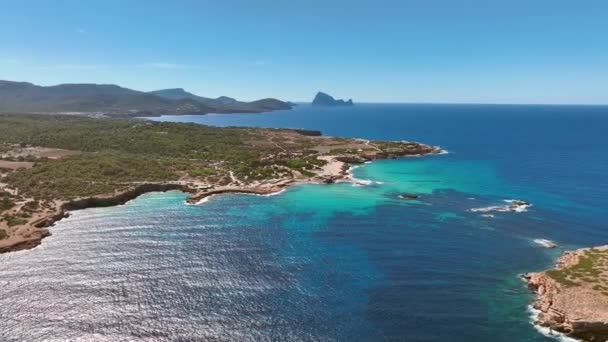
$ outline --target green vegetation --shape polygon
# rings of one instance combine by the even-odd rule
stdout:
[[[70,115],[0,114],[0,158],[13,161],[29,161],[21,164],[0,161],[0,184],[0,240],[10,234],[26,238],[39,215],[53,219],[62,209],[66,201],[85,197],[117,195],[142,184],[162,184],[161,188],[179,188],[183,186],[201,190],[209,185],[255,186],[264,185],[278,188],[305,177],[328,180],[319,172],[328,161],[319,158],[333,148],[348,152],[355,161],[362,159],[360,148],[377,150],[372,142],[363,144],[362,140],[331,137],[319,137],[320,131],[262,128],[213,127],[190,123],[155,122],[139,119],[90,117]],[[432,147],[420,144],[394,143],[384,155],[394,156],[435,152]],[[97,200],[80,202],[96,204],[104,201]],[[13,170],[16,165],[24,167]]]
[[[388,149],[399,148],[397,149],[404,148],[416,148],[418,144],[414,142],[391,141],[386,141],[382,140],[384,141],[375,141],[374,144],[377,147],[384,150]]]
[[[3,218],[7,223],[8,226],[10,227],[27,223],[27,218],[19,215],[4,215]]]
[[[23,194],[45,199],[65,197],[69,198],[107,193],[112,193],[119,184],[149,181],[156,181],[173,180],[177,178],[176,174],[167,169],[157,159],[142,157],[116,152],[102,152],[100,153],[90,153],[72,157],[64,160],[53,160],[37,164],[34,168],[9,174],[6,179],[8,183],[20,189]]]
[[[194,177],[205,177],[212,176],[216,174],[216,172],[213,168],[207,167],[195,167],[190,171],[190,175]]]
[[[324,160],[320,160],[313,156],[307,156],[307,157],[292,159],[283,161],[282,164],[292,169],[300,170],[300,171],[313,169],[316,167],[324,166],[327,162]]]
[[[22,153],[34,153],[30,156],[16,157],[34,161],[33,168],[8,171],[1,181],[18,190],[20,196],[45,201],[51,199],[71,199],[76,197],[108,194],[143,182],[190,181],[198,180],[220,185],[236,182],[250,183],[255,181],[302,175],[309,177],[327,162],[318,158],[318,147],[341,147],[344,152],[358,153],[348,145],[359,146],[360,142],[352,139],[331,137],[318,139],[319,131],[259,128],[225,127],[213,127],[190,123],[155,122],[138,119],[97,118],[72,115],[0,114],[0,144],[2,150],[18,156]],[[77,152],[59,159],[40,158],[31,149],[25,152],[18,150],[26,146],[64,149]],[[410,150],[421,145],[409,143],[375,141],[371,143],[384,145],[409,153],[420,152]],[[12,206],[16,199],[6,195],[8,201],[0,197],[2,207]],[[33,211],[33,208],[24,208],[25,211]]]
[[[596,283],[593,287],[594,290],[601,291],[608,295],[608,285],[602,275],[604,272],[608,271],[608,250],[601,250],[592,248],[587,250],[580,256],[577,264],[567,268],[550,270],[545,273],[563,286],[578,286],[584,283]]]
[[[239,180],[248,181],[267,179],[292,174],[291,170],[306,174],[312,169],[326,162],[317,159],[314,151],[309,149],[316,145],[312,138],[320,133],[314,131],[227,127],[223,128],[187,123],[173,123],[153,122],[136,119],[113,119],[72,116],[24,115],[0,115],[0,126],[3,132],[0,138],[0,146],[9,146],[39,146],[79,151],[84,153],[59,160],[37,159],[33,168],[9,173],[4,181],[19,189],[22,195],[41,199],[78,197],[109,193],[123,186],[140,182],[158,182],[175,180],[184,175],[220,184],[231,181],[227,170],[232,170]]]
[[[401,142],[391,141],[380,141],[374,144],[379,148],[383,149],[392,148],[396,148],[401,147],[402,143]]]
[[[98,119],[76,116],[22,115],[0,115],[0,126],[2,130],[0,142],[17,144],[22,143],[34,146],[52,147],[89,152],[109,150],[141,155],[176,158],[193,158],[207,160],[255,158],[255,150],[244,148],[244,141],[249,134],[248,129],[236,128],[219,128],[193,124],[171,123],[157,123],[141,120],[119,119]]]
[[[354,149],[342,148],[336,148],[330,150],[330,154],[350,154],[355,153],[358,151]]]
[[[13,207],[16,204],[7,196],[2,196],[4,197],[0,197],[0,212],[7,210]]]

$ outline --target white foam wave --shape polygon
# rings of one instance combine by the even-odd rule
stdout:
[[[189,203],[186,202],[187,205],[200,205],[209,201],[214,195],[210,195],[206,197],[193,204]]]
[[[577,340],[569,337],[562,333],[553,330],[547,327],[543,327],[537,324],[536,323],[541,310],[537,310],[530,305],[528,307],[528,311],[530,314],[530,318],[531,322],[536,330],[543,335],[547,337],[555,339],[559,341],[568,342],[577,342]]]
[[[244,192],[240,194],[246,195],[250,195],[263,197],[267,197],[279,195],[286,191],[286,189],[281,189],[279,191],[267,194],[263,194],[247,193]],[[199,205],[208,202],[211,198],[212,197],[218,195],[216,194],[212,194],[202,199],[195,203],[191,203],[185,202],[186,205]]]
[[[533,242],[543,247],[548,248],[552,248],[556,247],[556,244],[552,241],[547,239],[537,238],[538,239],[533,239]]]
[[[516,212],[520,213],[522,212],[526,212],[528,208],[533,205],[524,201],[514,199],[502,200],[510,204],[506,205],[500,206],[490,206],[486,207],[476,208],[469,209],[469,211],[474,212],[488,212],[492,211],[501,212]]]
[[[267,194],[251,194],[254,195],[264,197],[268,197],[275,196],[279,195],[285,192],[287,190],[285,189],[278,190],[280,191]]]
[[[359,179],[354,177],[352,173],[352,171],[363,166],[360,164],[358,165],[354,165],[349,168],[347,172],[348,176],[348,177],[353,184],[353,186],[368,186],[374,184],[380,185],[385,183],[381,181],[377,181],[366,179]],[[363,164],[366,164],[370,163],[373,161],[368,161]]]
[[[374,181],[366,179],[360,179],[352,178],[353,182],[357,183],[355,184],[363,185],[367,186],[373,184],[374,182]]]
[[[358,179],[351,176],[350,179],[353,184],[353,186],[363,186],[376,185],[380,185],[385,184],[385,183],[381,181],[377,181],[366,179]]]
[[[512,208],[514,207],[514,211],[519,212],[526,212],[528,208],[532,206],[532,204],[525,202],[520,201],[522,200],[512,199],[504,200],[504,202],[511,204],[510,205],[509,207]]]

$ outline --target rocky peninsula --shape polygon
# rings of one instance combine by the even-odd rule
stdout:
[[[246,193],[266,195],[278,192],[291,185],[303,183],[357,182],[348,173],[349,165],[377,159],[441,153],[438,147],[415,142],[373,140],[324,136],[318,131],[290,129],[215,127],[183,123],[154,122],[137,119],[92,118],[88,117],[20,114],[0,114],[0,127],[4,133],[0,138],[0,253],[31,248],[39,245],[43,238],[50,235],[49,227],[72,211],[87,208],[119,205],[148,192],[177,190],[189,193],[188,203],[195,204],[210,196],[225,193]]]
[[[558,260],[556,266],[552,269],[542,272],[528,273],[522,276],[528,285],[537,295],[533,308],[539,311],[536,324],[564,334],[570,337],[584,341],[608,341],[608,245],[597,247],[580,249],[564,253]]]

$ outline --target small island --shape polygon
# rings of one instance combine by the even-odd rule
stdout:
[[[528,273],[523,276],[528,285],[538,295],[533,306],[539,313],[535,324],[563,333],[570,337],[586,341],[608,341],[608,245],[597,247],[580,249],[564,253],[558,260],[555,268],[542,272]]]
[[[341,100],[343,99],[338,100],[327,94],[322,92],[318,92],[313,100],[312,105],[315,106],[327,106],[331,107],[336,106],[352,106],[354,105],[352,99],[350,99],[347,101]]]
[[[316,130],[228,127],[214,127],[190,123],[156,122],[140,119],[128,119],[71,115],[21,114],[0,114],[0,231],[0,253],[35,247],[50,233],[48,227],[74,210],[122,204],[146,192],[177,190],[189,193],[188,202],[195,204],[212,195],[226,193],[272,194],[292,185],[303,183],[316,183],[355,182],[348,172],[350,163],[361,163],[375,159],[440,153],[440,148],[415,142],[374,140],[325,136]]]

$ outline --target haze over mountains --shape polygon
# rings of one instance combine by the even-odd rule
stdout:
[[[223,96],[215,99],[198,96],[180,88],[159,90],[150,92],[143,92],[110,84],[62,84],[54,86],[40,86],[26,82],[0,81],[0,112],[33,113],[63,113],[102,114],[114,116],[145,116],[216,113],[254,113],[286,109],[291,109],[291,104],[272,98],[268,98],[250,102],[244,102],[228,97]]]

